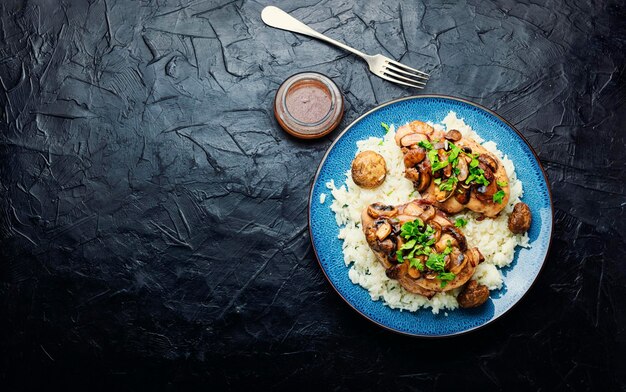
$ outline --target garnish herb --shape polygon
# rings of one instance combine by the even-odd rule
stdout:
[[[387,123],[381,122],[381,126],[385,129],[385,133],[388,133],[390,129],[389,125],[385,124]]]
[[[448,161],[447,160],[442,162],[440,162],[437,150],[431,149],[428,153],[428,158],[431,164],[432,172],[434,173],[439,170],[442,169],[448,165]]]
[[[444,288],[448,283],[448,282],[453,280],[456,276],[454,273],[450,272],[443,272],[439,274],[438,277],[441,281],[441,287]]]
[[[444,261],[445,255],[443,254],[431,253],[428,257],[427,261],[426,262],[426,266],[430,269],[434,271],[444,271],[445,267],[445,259]]]
[[[446,181],[441,182],[440,187],[439,185],[440,190],[445,191],[452,191],[454,187],[458,181],[458,178],[454,176],[450,176]]]
[[[503,190],[500,190],[493,194],[493,202],[500,204],[502,204],[505,193]]]
[[[465,182],[466,184],[470,184],[473,181],[480,185],[488,186],[489,182],[484,176],[484,171],[478,167],[478,163],[476,166],[472,166],[474,161],[479,162],[474,158],[470,164],[469,171],[469,175]]]
[[[501,187],[504,187],[508,185],[509,184],[505,181],[497,181],[497,185]]]
[[[459,228],[462,228],[466,226],[468,222],[466,219],[461,218],[457,218],[455,221],[455,226]]]
[[[441,191],[451,191],[458,180],[457,177],[461,170],[457,167],[459,159],[464,159],[463,155],[467,156],[471,158],[469,165],[469,174],[464,184],[469,184],[473,182],[480,185],[488,186],[489,182],[484,176],[484,171],[479,168],[479,162],[476,154],[469,154],[464,151],[454,143],[447,141],[449,152],[446,160],[441,161],[437,150],[434,149],[432,143],[425,141],[420,141],[418,145],[427,150],[427,155],[431,165],[432,174],[444,168],[449,164],[452,166],[452,174],[446,182],[435,181]]]
[[[407,222],[402,225],[400,235],[406,241],[396,253],[398,262],[401,263],[408,261],[411,267],[416,267],[419,271],[423,271],[426,267],[431,270],[438,273],[437,278],[441,279],[441,287],[445,287],[447,283],[455,278],[456,274],[445,271],[445,257],[453,251],[449,243],[442,253],[438,253],[433,250],[435,230],[431,226],[418,219],[411,222]],[[428,256],[425,265],[416,257],[421,255]]]
[[[432,150],[433,148],[432,144],[429,141],[423,140],[419,142],[418,145],[419,146],[427,150]]]

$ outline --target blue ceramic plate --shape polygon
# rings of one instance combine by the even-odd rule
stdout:
[[[550,245],[553,223],[552,203],[547,178],[534,151],[520,133],[509,123],[490,110],[461,99],[434,95],[403,98],[381,105],[365,114],[349,125],[330,147],[321,162],[312,186],[309,203],[309,221],[310,233],[314,249],[321,267],[329,281],[342,298],[363,316],[381,326],[403,334],[426,337],[439,337],[464,333],[486,325],[504,314],[520,301],[536,279],[542,268]],[[381,122],[398,126],[413,120],[419,120],[440,123],[449,111],[453,111],[478,133],[483,139],[495,141],[499,149],[514,161],[518,178],[525,184],[523,201],[530,206],[533,218],[529,233],[531,249],[517,249],[512,265],[501,270],[504,276],[504,288],[491,292],[491,300],[477,309],[458,309],[435,315],[428,309],[421,309],[416,312],[394,310],[384,305],[382,300],[372,301],[367,290],[351,282],[343,260],[342,241],[337,238],[339,230],[330,207],[332,197],[325,184],[332,179],[338,187],[345,183],[345,173],[349,168],[357,150],[356,142],[371,136],[383,137],[384,133]],[[329,196],[324,204],[319,203],[321,192]]]

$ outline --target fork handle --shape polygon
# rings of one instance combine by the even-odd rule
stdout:
[[[325,41],[357,55],[367,60],[370,56],[366,55],[366,54],[328,37],[316,31],[279,8],[274,6],[268,6],[263,9],[261,16],[264,23],[272,27],[289,31],[305,35]]]

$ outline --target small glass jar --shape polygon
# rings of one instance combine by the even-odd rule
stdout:
[[[343,98],[336,84],[330,79],[322,74],[310,72],[293,75],[281,84],[276,94],[274,105],[274,111],[277,121],[285,131],[296,137],[304,139],[313,139],[325,136],[337,127],[343,116],[344,105]]]

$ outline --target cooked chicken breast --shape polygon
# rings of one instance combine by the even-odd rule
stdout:
[[[481,213],[488,217],[496,217],[507,204],[510,192],[507,175],[501,161],[490,153],[482,146],[470,138],[463,137],[459,131],[453,130],[444,133],[421,121],[414,121],[399,128],[395,137],[396,142],[401,148],[404,155],[405,176],[413,182],[417,191],[439,209],[451,214],[460,212],[466,209]]]
[[[476,266],[485,259],[477,248],[468,249],[465,237],[459,229],[455,227],[442,211],[433,206],[431,202],[421,199],[397,206],[374,203],[365,208],[361,215],[363,229],[367,242],[386,271],[388,277],[396,280],[407,290],[430,298],[438,292],[448,291],[462,286],[473,276]]]

